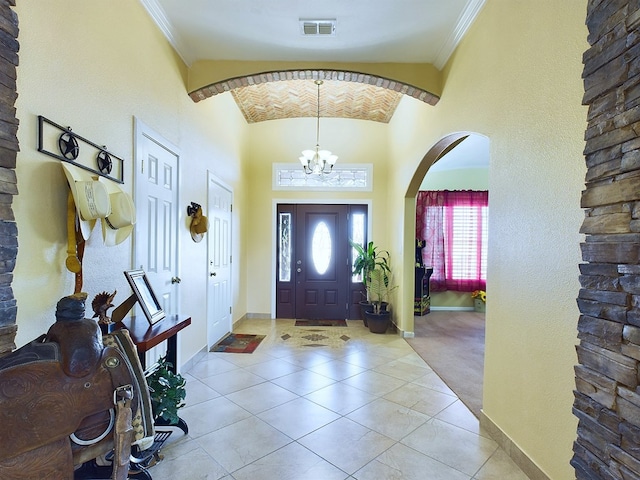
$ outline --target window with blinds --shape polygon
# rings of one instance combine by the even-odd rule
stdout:
[[[486,280],[487,249],[488,231],[488,206],[451,206],[445,208],[444,222],[445,226],[445,242],[447,269],[446,267],[447,276],[453,281],[466,280]]]

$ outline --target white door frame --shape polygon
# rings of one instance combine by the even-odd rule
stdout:
[[[215,339],[211,337],[210,321],[213,317],[213,306],[209,303],[210,295],[210,285],[209,278],[210,270],[209,265],[214,253],[210,249],[210,244],[207,238],[207,266],[205,279],[207,287],[206,295],[207,297],[207,311],[206,315],[207,319],[207,347],[211,348],[219,338]],[[231,203],[233,206],[234,196],[234,189],[209,170],[207,172],[207,204],[206,208],[207,216],[210,217],[209,212],[211,201],[209,197],[209,184],[214,183],[223,189],[229,192],[231,199]],[[233,265],[232,260],[234,256],[233,251],[233,211],[231,211],[229,222],[229,246],[231,258],[229,266],[229,301],[231,308],[233,305],[233,294],[234,290],[233,283]],[[233,315],[231,310],[229,313],[229,321],[227,327],[227,333],[232,331],[233,325]]]
[[[176,157],[176,177],[175,198],[176,202],[174,206],[175,212],[175,233],[173,241],[175,246],[174,253],[174,275],[179,278],[180,274],[180,243],[179,226],[180,210],[178,202],[180,201],[180,150],[175,146],[139,119],[134,116],[134,160],[133,193],[137,219],[145,217],[140,213],[146,208],[145,202],[141,201],[144,178],[142,174],[142,163],[145,158],[145,142],[152,142]],[[137,223],[133,237],[133,243],[132,268],[136,269],[141,268],[144,262],[140,257],[139,247],[142,242],[139,228],[144,227],[141,223]],[[175,311],[166,313],[167,315],[178,314],[180,310],[180,290],[177,283],[172,283],[173,307]],[[162,353],[152,348],[146,359]],[[180,355],[180,341],[178,345],[177,358],[179,363]],[[136,306],[139,313],[142,311]],[[178,364],[174,367],[179,368]]]

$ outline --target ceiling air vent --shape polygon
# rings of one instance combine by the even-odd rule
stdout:
[[[324,19],[320,20],[314,19],[300,19],[301,34],[305,36],[331,36],[335,35],[336,23],[336,19]]]

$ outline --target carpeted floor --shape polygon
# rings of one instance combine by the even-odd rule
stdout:
[[[482,395],[485,337],[485,314],[468,311],[433,311],[423,317],[415,317],[415,338],[405,339],[413,348],[431,367],[468,408],[479,418],[482,404]]]

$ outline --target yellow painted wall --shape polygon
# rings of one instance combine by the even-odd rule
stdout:
[[[473,300],[471,297],[469,292],[461,292],[448,290],[450,291],[436,292],[430,292],[431,300],[431,308],[434,310],[469,310],[473,309]]]
[[[491,145],[489,270],[487,290],[491,293],[487,308],[483,412],[521,448],[552,479],[575,478],[569,463],[577,422],[571,412],[576,340],[579,246],[582,237],[578,233],[583,216],[579,202],[586,169],[582,153],[587,109],[582,106],[581,57],[586,48],[586,1],[524,0],[489,0],[446,67],[442,100],[433,109],[404,98],[392,122],[393,137],[390,149],[394,161],[399,165],[390,187],[391,208],[400,208],[410,179],[423,156],[441,138],[453,132],[470,131],[488,136]],[[402,250],[402,238],[393,237],[393,251]],[[406,325],[413,321],[407,312],[402,312]],[[411,265],[411,254],[404,265]],[[405,230],[411,228],[405,219]]]
[[[206,332],[205,298],[206,242],[194,244],[186,228],[186,207],[191,200],[206,205],[206,176],[209,169],[235,189],[234,230],[234,251],[241,251],[244,226],[241,222],[245,201],[243,174],[240,161],[246,124],[229,93],[199,104],[192,103],[186,92],[186,68],[157,28],[139,2],[127,0],[93,1],[75,0],[19,1],[16,10],[20,24],[20,62],[18,73],[17,115],[20,121],[18,135],[21,149],[17,161],[19,195],[13,203],[19,232],[19,250],[13,285],[18,307],[18,345],[24,344],[47,330],[54,321],[55,305],[60,298],[73,292],[73,275],[65,270],[66,244],[65,218],[67,185],[59,161],[37,152],[37,115],[42,115],[65,126],[71,125],[75,132],[96,143],[106,145],[126,161],[124,190],[132,193],[133,137],[133,116],[137,117],[181,150],[179,245],[181,260],[180,308],[182,313],[192,317],[193,324],[181,334],[179,363],[184,363],[205,346]],[[98,226],[90,239],[85,253],[84,288],[91,298],[100,291],[117,289],[116,304],[121,302],[131,293],[122,271],[131,269],[131,239],[116,247],[103,247]],[[246,313],[243,259],[238,257],[233,273],[236,286],[234,294],[234,317]],[[88,317],[93,313],[87,301]]]
[[[464,168],[462,169],[456,169],[440,171],[429,171],[425,176],[419,190],[487,190],[489,182],[489,168]]]
[[[388,164],[387,125],[371,121],[322,118],[320,124],[320,147],[331,151],[339,156],[338,163],[373,163],[374,190],[370,192],[334,192],[272,191],[272,163],[290,163],[300,169],[298,158],[302,150],[314,147],[316,139],[316,120],[312,118],[278,120],[249,125],[250,141],[247,148],[246,157],[248,204],[252,207],[247,213],[248,236],[246,240],[247,280],[248,284],[247,309],[248,313],[265,315],[272,313],[274,296],[273,291],[274,270],[273,257],[275,252],[274,235],[275,222],[274,205],[279,201],[297,203],[312,202],[337,203],[372,202],[373,240],[383,245],[387,242],[387,229],[393,222],[393,213],[388,211],[386,180],[388,176]]]

